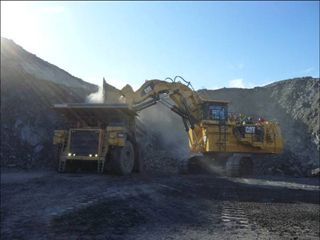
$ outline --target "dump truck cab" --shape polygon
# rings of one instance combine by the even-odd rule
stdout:
[[[125,175],[130,173],[134,170],[141,170],[141,165],[139,155],[139,145],[136,139],[144,136],[142,124],[138,122],[136,118],[137,114],[125,104],[56,104],[53,108],[67,120],[68,129],[55,130],[53,140],[53,142],[57,149],[57,153],[58,171],[63,172],[72,170],[71,166],[75,166],[80,162],[96,162],[97,166],[97,170],[100,174],[105,171],[109,171],[118,174]]]

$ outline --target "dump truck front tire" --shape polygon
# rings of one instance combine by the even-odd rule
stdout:
[[[112,172],[118,175],[126,175],[130,174],[133,170],[134,166],[134,149],[132,144],[130,141],[126,141],[125,146],[121,147],[115,147],[112,150],[111,154],[111,158]]]

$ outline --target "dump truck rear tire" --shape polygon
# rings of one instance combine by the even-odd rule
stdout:
[[[130,141],[126,141],[125,146],[121,147],[114,147],[114,148],[111,153],[111,158],[112,172],[118,175],[126,175],[130,174],[133,170],[134,166],[134,149],[132,144]]]

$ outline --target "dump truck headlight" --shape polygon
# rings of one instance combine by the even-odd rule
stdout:
[[[98,157],[98,154],[95,154],[95,157]]]
[[[68,156],[72,156],[72,153],[68,153]]]
[[[74,156],[76,156],[75,152],[73,155]]]
[[[92,157],[92,154],[89,154],[89,157]]]

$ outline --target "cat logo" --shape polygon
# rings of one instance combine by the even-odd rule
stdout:
[[[255,127],[253,126],[246,126],[245,128],[245,132],[250,134],[254,134],[255,132]]]
[[[152,82],[148,84],[143,90],[142,92],[141,90],[141,96],[144,96],[148,94],[152,91],[153,91],[153,88],[154,86]]]
[[[150,85],[148,86],[144,89],[144,93],[147,94],[151,91],[152,91],[152,89]]]

